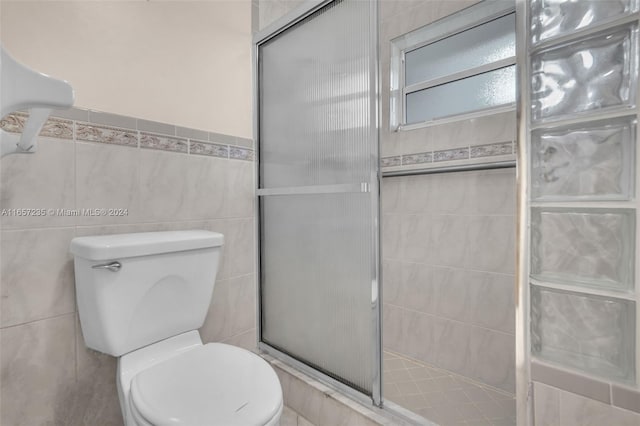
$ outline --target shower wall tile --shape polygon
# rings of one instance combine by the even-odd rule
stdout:
[[[0,329],[1,373],[0,387],[2,395],[0,415],[0,423],[5,425],[42,424],[64,424],[68,399],[75,386],[75,314],[68,314],[57,317],[13,327]]]
[[[515,386],[514,336],[515,324],[514,294],[515,234],[515,175],[512,169],[411,176],[384,179],[381,194],[383,213],[382,241],[384,298],[383,332],[385,348],[512,392]]]
[[[515,219],[511,216],[478,216],[471,220],[468,226],[468,242],[476,242],[481,247],[476,247],[466,250],[464,264],[467,268],[481,271],[494,272],[513,274],[515,269]],[[491,249],[482,249],[484,243]]]
[[[75,312],[75,300],[73,266],[73,260],[68,250],[70,242],[75,234],[74,228],[50,228],[41,230],[28,230],[2,231],[1,250],[2,254],[1,261],[2,275],[0,305],[2,317],[1,326],[6,327]]]
[[[66,226],[74,224],[75,218],[62,215],[49,215],[48,209],[61,209],[70,210],[75,209],[76,204],[75,195],[75,176],[74,143],[70,141],[58,139],[48,139],[39,141],[37,155],[14,155],[3,158],[1,172],[1,181],[2,191],[0,195],[0,205],[9,212],[1,217],[0,223],[3,229],[12,229],[30,227],[59,226]],[[36,215],[18,216],[11,212],[11,209],[46,209]]]
[[[476,327],[472,327],[471,331],[469,344],[470,358],[467,365],[470,371],[466,375],[487,384],[511,393],[515,393],[515,347],[513,335],[494,331],[483,328]]]
[[[94,209],[126,209],[126,214],[119,216],[100,215],[96,216],[79,216],[77,220],[79,224],[87,225],[92,224],[110,224],[125,223],[137,220],[141,216],[140,189],[138,184],[139,160],[139,152],[128,147],[104,145],[78,142],[76,146],[76,183],[76,203],[79,208]]]

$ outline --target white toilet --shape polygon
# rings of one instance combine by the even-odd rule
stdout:
[[[89,348],[118,357],[117,387],[125,425],[257,426],[278,425],[283,408],[282,390],[275,372],[267,362],[250,351],[220,343],[203,344],[197,330],[203,325],[210,303],[224,238],[221,234],[205,231],[175,231],[83,237],[73,239],[70,248],[75,257],[76,292],[81,325],[85,343]]]

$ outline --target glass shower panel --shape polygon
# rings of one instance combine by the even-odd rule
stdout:
[[[259,142],[260,276],[260,339],[267,348],[273,348],[373,398],[378,404],[380,396],[380,350],[378,294],[377,227],[378,195],[377,169],[378,158],[376,108],[375,2],[343,0],[332,2],[271,38],[258,45],[259,107]]]
[[[263,246],[261,258],[263,279],[262,312],[263,329],[262,336],[264,341],[310,364],[328,374],[342,378],[352,386],[366,392],[372,387],[372,360],[370,354],[372,330],[371,311],[371,241],[370,198],[368,193],[344,194],[299,195],[263,197],[261,201]]]
[[[357,1],[342,1],[328,7],[291,29],[260,46],[260,76],[263,82],[260,86],[260,139],[260,183],[263,188],[367,182],[371,177],[371,138],[370,45],[368,5]]]

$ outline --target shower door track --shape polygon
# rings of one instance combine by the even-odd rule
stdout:
[[[461,165],[434,167],[407,170],[383,171],[382,173],[382,177],[394,177],[433,174],[455,172],[488,170],[493,169],[512,168],[516,167],[516,160],[510,160],[508,161],[492,162],[488,163],[463,165]]]

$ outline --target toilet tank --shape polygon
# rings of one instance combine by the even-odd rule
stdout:
[[[199,230],[194,230],[79,237],[72,240],[70,250],[74,257],[76,292],[80,320],[85,344],[89,348],[115,356],[119,356],[150,344],[182,333],[200,328],[203,324],[211,301],[224,238],[222,234]]]

